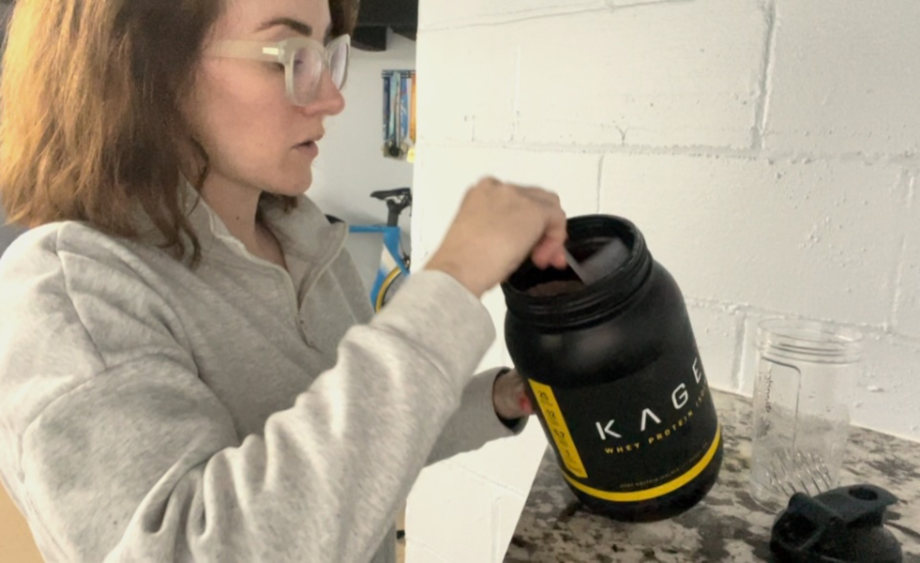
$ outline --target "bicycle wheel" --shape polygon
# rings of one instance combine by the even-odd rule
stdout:
[[[375,311],[380,311],[385,304],[390,300],[405,280],[405,276],[401,268],[397,266],[390,271],[382,283],[377,295],[375,306]]]

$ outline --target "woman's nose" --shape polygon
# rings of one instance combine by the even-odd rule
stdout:
[[[308,105],[303,107],[304,111],[308,113],[322,113],[326,115],[335,115],[343,111],[345,104],[344,98],[340,90],[335,84],[332,79],[331,74],[328,70],[323,70],[320,81],[317,87],[316,96]]]

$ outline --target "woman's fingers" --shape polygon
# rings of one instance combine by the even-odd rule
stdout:
[[[476,295],[480,295],[510,275],[528,256],[540,267],[566,267],[563,247],[566,237],[566,217],[557,195],[541,188],[519,186],[501,182],[493,178],[487,178],[480,181],[468,191],[441,245],[425,267],[446,271],[455,277]]]

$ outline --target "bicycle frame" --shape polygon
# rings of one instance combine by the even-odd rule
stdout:
[[[396,276],[395,271],[406,275],[410,274],[408,266],[402,258],[400,248],[401,230],[399,226],[375,225],[350,225],[349,232],[359,234],[381,234],[383,239],[383,248],[381,252],[381,259],[369,296],[372,305],[378,310],[381,305],[381,298],[386,289]]]

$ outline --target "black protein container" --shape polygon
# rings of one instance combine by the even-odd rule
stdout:
[[[682,295],[672,276],[653,259],[639,230],[628,220],[603,214],[569,218],[567,248],[580,263],[617,238],[625,245],[624,257],[601,279],[585,287],[571,270],[539,269],[527,261],[502,286],[508,310],[505,323],[505,340],[514,364],[528,382],[527,390],[568,485],[586,507],[621,521],[652,521],[671,517],[695,505],[708,492],[717,477],[722,457],[721,433]]]

